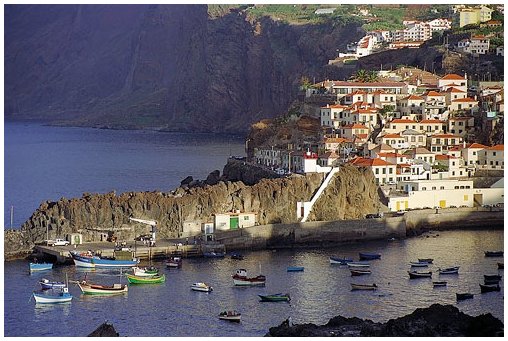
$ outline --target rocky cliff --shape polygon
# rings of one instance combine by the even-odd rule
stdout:
[[[244,11],[227,12],[211,17],[205,5],[5,5],[5,114],[8,119],[34,119],[59,124],[114,128],[146,128],[170,131],[246,131],[250,123],[285,112],[296,96],[302,75],[319,79],[326,77],[322,66],[335,56],[337,49],[344,49],[348,42],[357,40],[362,35],[355,24],[341,24],[337,20],[315,25],[291,25],[265,17],[251,20]]]
[[[309,174],[276,179],[263,179],[251,186],[246,185],[240,181],[235,182],[223,181],[213,186],[181,187],[171,193],[153,192],[131,192],[118,195],[114,193],[100,194],[85,194],[80,198],[67,199],[63,198],[56,202],[44,202],[22,226],[19,240],[14,243],[4,243],[6,253],[18,251],[20,242],[27,248],[37,242],[45,240],[48,232],[50,238],[60,237],[70,233],[78,232],[83,234],[85,239],[90,241],[99,239],[97,232],[110,232],[132,238],[134,234],[128,221],[129,217],[157,220],[159,238],[175,238],[180,235],[185,222],[213,222],[213,214],[239,210],[245,212],[256,212],[256,220],[260,225],[296,222],[296,201],[309,201],[323,180],[323,174]],[[325,219],[330,220],[359,218],[376,210],[378,203],[378,199],[373,174],[367,170],[346,166],[337,174],[320,199],[316,209],[312,214],[311,219]]]

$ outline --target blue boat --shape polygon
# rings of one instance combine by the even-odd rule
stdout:
[[[299,272],[304,271],[304,267],[298,266],[290,266],[288,267],[287,268],[287,272]]]
[[[33,292],[33,296],[36,302],[36,303],[49,304],[64,303],[72,301],[72,295],[68,292],[68,288],[66,287],[60,289],[47,290],[43,291],[37,291]]]
[[[39,283],[43,290],[50,289],[54,289],[59,288],[57,289],[62,289],[67,286],[66,285],[64,282],[61,282],[51,281],[45,278],[39,281]]]
[[[53,265],[52,263],[29,263],[29,268],[30,272],[37,271],[41,271],[48,270],[52,269]]]
[[[340,257],[331,257],[333,256],[329,257],[330,263],[331,264],[336,264],[345,265],[349,262],[353,262],[353,260],[352,258]]]
[[[140,261],[136,259],[130,260],[118,260],[114,259],[104,258],[90,254],[90,252],[86,253],[79,253],[74,251],[70,251],[70,254],[74,261],[75,265],[79,267],[94,268],[99,268],[122,267],[132,267],[136,266]]]
[[[360,252],[359,255],[360,260],[368,260],[379,259],[381,258],[381,254],[375,253],[364,253]]]

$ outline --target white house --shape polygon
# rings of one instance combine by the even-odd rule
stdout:
[[[218,214],[214,214],[214,226],[216,231],[218,230],[220,231],[229,230],[247,227],[255,226],[256,220],[256,214],[252,212],[243,212],[237,211],[233,212]]]
[[[478,164],[480,169],[495,170],[504,170],[504,145],[494,145],[496,146],[489,147],[478,151]]]

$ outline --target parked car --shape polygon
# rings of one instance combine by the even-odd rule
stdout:
[[[395,213],[398,215],[403,215],[407,212],[404,210],[400,210]]]
[[[70,244],[70,242],[66,240],[62,239],[56,239],[56,240],[52,242],[51,246],[66,246]]]

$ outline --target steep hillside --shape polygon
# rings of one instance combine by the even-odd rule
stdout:
[[[5,5],[5,113],[7,119],[35,119],[57,124],[117,128],[145,128],[172,131],[246,131],[252,122],[284,113],[296,96],[301,75],[319,78],[326,77],[322,68],[347,42],[357,40],[361,35],[357,24],[340,24],[338,20],[311,25],[291,25],[276,21],[268,17],[248,18],[243,11],[226,11],[210,16],[205,5]]]

